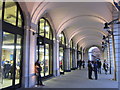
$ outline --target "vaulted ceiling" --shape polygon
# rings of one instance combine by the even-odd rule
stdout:
[[[59,35],[61,32],[62,31],[63,31],[70,42],[71,38],[77,46],[77,43],[80,47],[87,48],[94,45],[101,46],[102,39],[103,35],[107,35],[107,33],[104,29],[103,31],[104,23],[106,22],[110,22],[112,19],[112,10],[114,5],[113,4],[113,0],[109,0],[109,2],[41,2],[27,2],[23,5],[26,5],[27,12],[30,13],[32,19],[33,17],[33,22],[37,21],[43,14],[43,13],[47,13],[51,19],[54,27],[55,32]],[[22,7],[23,4],[20,3]],[[25,10],[24,11],[25,13]]]

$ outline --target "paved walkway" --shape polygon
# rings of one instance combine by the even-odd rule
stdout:
[[[103,73],[98,75],[98,80],[89,80],[87,77],[87,69],[83,69],[81,70],[74,70],[71,72],[65,73],[65,75],[57,76],[59,77],[54,77],[51,79],[47,80],[43,82],[45,85],[45,86],[36,87],[35,85],[35,88],[118,88],[118,84],[117,81],[109,80],[113,78],[112,74],[111,76],[110,74],[106,75]],[[94,79],[94,74],[93,77]]]

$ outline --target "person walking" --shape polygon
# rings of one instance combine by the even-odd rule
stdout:
[[[91,79],[92,79],[92,69],[93,71],[92,62],[90,61],[88,61],[88,78]]]
[[[77,67],[79,70],[80,66],[80,60],[78,60],[77,63]]]
[[[83,60],[80,60],[79,64],[79,68],[81,71],[82,61]]]
[[[106,75],[107,75],[108,67],[108,62],[107,64],[106,60],[104,60],[103,67],[104,70]]]
[[[85,61],[83,59],[82,63],[84,69],[85,67]]]
[[[98,68],[98,73],[101,74],[101,66],[102,64],[100,60],[98,62],[97,60]]]
[[[37,78],[37,85],[44,86],[42,82],[41,74],[42,68],[40,65],[40,63],[38,59],[35,63],[35,71]]]
[[[95,60],[93,64],[94,68],[93,70],[94,72],[95,80],[99,79],[98,78],[97,71],[98,66],[96,61]]]

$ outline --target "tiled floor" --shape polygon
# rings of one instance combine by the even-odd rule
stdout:
[[[116,81],[111,80],[113,77],[113,75],[107,74],[109,75],[105,75],[103,71],[102,74],[98,74],[98,80],[90,80],[86,77],[88,76],[87,73],[87,69],[83,69],[81,70],[74,70],[71,72],[65,73],[65,75],[63,75],[56,77],[53,78],[45,81],[43,82],[45,85],[46,86],[42,86],[36,87],[35,85],[35,88],[118,88],[118,82]],[[93,79],[94,77],[94,72],[93,74]]]

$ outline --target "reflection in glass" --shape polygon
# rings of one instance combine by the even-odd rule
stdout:
[[[46,48],[45,46],[45,76],[49,75],[49,44],[45,44]]]
[[[4,32],[3,33],[3,38],[2,53],[2,64],[3,78],[2,88],[4,88],[12,85],[13,73],[14,68],[13,65],[13,59],[14,45],[14,35],[10,33]]]
[[[0,1],[0,21],[2,18],[2,4],[3,4],[1,0]]]
[[[4,17],[4,21],[5,21],[14,25],[16,25],[16,15],[17,7],[15,2],[5,2],[5,8]]]
[[[21,55],[21,36],[19,35],[17,35],[17,39],[16,50],[16,68],[15,72],[16,70],[15,79],[15,84],[19,84],[20,82],[20,69]]]
[[[63,72],[63,47],[60,47],[59,50],[59,54],[60,52],[59,57],[60,68],[60,72]]]
[[[39,60],[42,68],[41,75],[43,78],[44,76],[44,45],[40,45],[40,51],[39,51],[40,53],[39,58],[41,59]]]
[[[53,40],[52,30],[51,32],[50,30],[50,40]]]
[[[46,38],[48,38],[49,40],[50,28],[50,27],[48,23],[46,22],[45,30],[46,32],[45,31]]]
[[[63,32],[59,35],[60,41],[60,43],[64,45],[65,43],[65,37],[63,33]]]
[[[44,36],[44,27],[45,29],[44,25],[45,21],[44,19],[40,19],[40,30],[39,31],[41,32],[39,32],[41,36]]]
[[[22,27],[22,18],[19,10],[18,12],[18,27]]]

